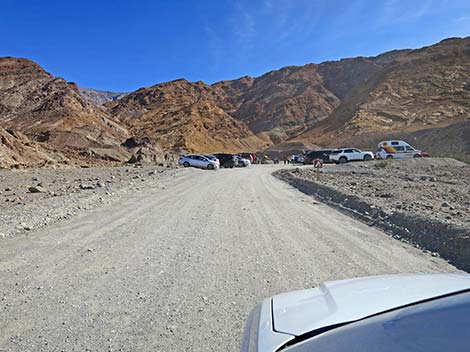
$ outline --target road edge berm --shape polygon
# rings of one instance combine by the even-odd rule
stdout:
[[[439,256],[458,268],[470,272],[470,229],[460,228],[417,215],[410,215],[399,211],[391,212],[370,204],[361,197],[345,194],[328,186],[296,176],[296,169],[292,170],[280,170],[273,173],[275,177],[286,182],[305,194],[312,196],[320,201],[362,221],[371,226],[379,228],[394,238],[410,244],[435,256]]]

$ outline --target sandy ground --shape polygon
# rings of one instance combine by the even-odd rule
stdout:
[[[323,281],[378,274],[420,272],[446,272],[457,270],[445,262],[317,202],[270,174],[281,166],[255,165],[246,169],[220,170],[212,172],[199,170],[178,170],[166,176],[145,175],[124,180],[130,191],[120,193],[117,199],[102,203],[51,224],[11,233],[0,238],[0,351],[238,351],[246,317],[252,307],[266,297],[281,292],[312,287]],[[98,198],[105,187],[78,191],[72,197],[82,194]],[[63,194],[59,204],[71,203],[69,194]],[[134,190],[136,180],[142,179],[139,192]],[[2,185],[10,176],[2,173]]]

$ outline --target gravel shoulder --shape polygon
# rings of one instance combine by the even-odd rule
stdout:
[[[264,298],[281,292],[312,287],[324,281],[379,274],[458,271],[445,261],[417,249],[313,199],[274,177],[271,172],[281,169],[276,165],[255,165],[246,169],[220,170],[213,172],[198,170],[178,170],[162,188],[162,179],[151,180],[152,176],[144,176],[141,193],[131,190],[121,194],[119,201],[113,201],[42,228],[36,228],[1,239],[0,254],[0,351],[238,351],[244,325],[249,311]]]
[[[336,165],[326,165],[322,172],[317,172],[312,167],[299,168],[279,173],[278,176],[306,192],[329,204],[340,208],[370,224],[386,230],[396,238],[407,241],[436,255],[441,255],[463,269],[470,270],[470,183],[470,166],[457,160],[445,158],[423,158],[415,159],[365,162]]]
[[[179,169],[170,169],[152,166],[136,167],[101,167],[79,168],[0,170],[0,238],[11,237],[31,231],[43,228],[63,220],[69,219],[85,211],[90,211],[103,205],[118,201],[124,196],[143,192],[150,187],[165,187],[176,177],[187,170]]]

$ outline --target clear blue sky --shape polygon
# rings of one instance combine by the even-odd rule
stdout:
[[[397,48],[415,48],[434,43],[446,37],[470,35],[470,0],[464,0],[206,0],[153,0],[0,0],[0,56],[27,57],[37,62],[50,72],[82,86],[105,90],[128,91],[160,82],[183,77],[193,81],[200,80],[210,83],[220,80],[236,78],[245,75],[257,76],[286,65],[300,65],[356,56],[369,56]]]

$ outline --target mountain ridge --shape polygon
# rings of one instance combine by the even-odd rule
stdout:
[[[125,141],[129,139],[151,140],[156,150],[170,152],[216,152],[259,151],[274,146],[332,146],[345,141],[363,146],[381,136],[416,133],[421,130],[433,130],[429,135],[437,136],[440,129],[446,128],[445,136],[455,135],[455,143],[464,143],[466,136],[447,126],[469,121],[470,112],[470,81],[466,79],[470,68],[470,38],[450,38],[436,44],[418,49],[393,50],[373,57],[358,57],[301,66],[288,66],[268,72],[258,77],[243,76],[237,79],[216,82],[210,85],[201,81],[190,82],[183,78],[142,88],[130,93],[116,93],[82,88],[59,77],[55,77],[30,60],[19,58],[0,58],[0,127],[21,133],[24,138],[17,138],[18,143],[30,143],[46,151],[53,150],[69,159],[93,162],[98,150],[106,152],[97,159],[124,161],[136,150],[127,148]]]

